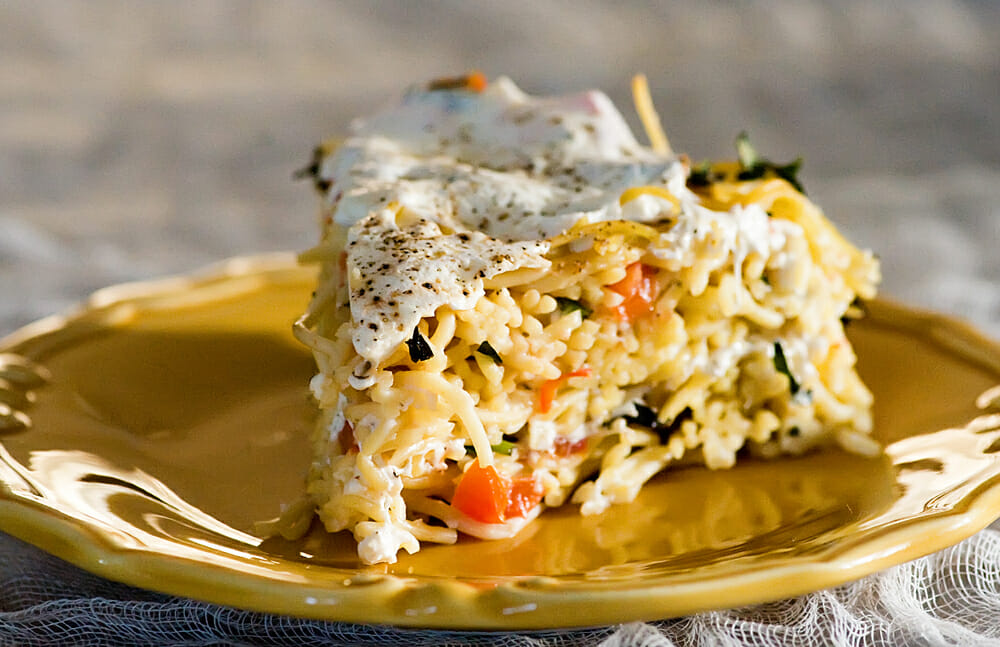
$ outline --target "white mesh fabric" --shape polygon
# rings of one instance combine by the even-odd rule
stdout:
[[[717,645],[817,646],[824,645],[879,646],[1000,645],[1000,530],[986,530],[951,548],[837,588],[778,602],[663,621],[584,630],[516,633],[422,631],[305,620],[239,610],[144,591],[98,578],[6,535],[0,535],[0,645],[213,646],[295,646],[364,645],[562,647],[589,645],[659,647]]]

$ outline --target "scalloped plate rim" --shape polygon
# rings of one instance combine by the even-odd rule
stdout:
[[[0,480],[0,530],[101,577],[137,587],[244,609],[321,620],[455,630],[530,630],[592,626],[679,616],[697,612],[774,601],[837,585],[951,546],[988,526],[1000,516],[1000,468],[960,501],[961,505],[866,531],[842,546],[722,576],[725,586],[709,576],[678,582],[676,576],[645,576],[641,582],[623,586],[621,580],[573,582],[547,576],[499,577],[500,583],[481,578],[468,582],[389,575],[368,575],[345,569],[317,567],[332,576],[321,585],[247,576],[224,567],[159,552],[124,548],[107,540],[99,530],[31,498],[13,494],[6,480]],[[43,318],[0,338],[0,353],[14,351],[28,341],[132,299],[254,275],[277,276],[313,271],[296,265],[294,253],[279,252],[225,259],[193,273],[126,283],[104,288],[68,312]],[[946,350],[1000,373],[1000,345],[965,321],[929,310],[914,308],[880,297],[871,303],[877,320],[894,319],[893,327],[913,331],[930,328],[928,337]],[[574,621],[542,622],[532,612],[540,604],[560,620],[567,611]],[[448,613],[422,613],[419,604],[428,601],[446,602],[452,606]],[[968,348],[987,349],[990,355],[968,355]],[[772,586],[766,594],[759,591],[765,583]],[[206,583],[214,586],[205,594]]]

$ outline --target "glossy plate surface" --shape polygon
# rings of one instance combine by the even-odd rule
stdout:
[[[297,267],[290,255],[236,259],[199,276],[115,287],[99,292],[79,312],[38,322],[0,341],[0,528],[97,574],[137,586],[243,608],[322,619],[442,628],[513,629],[584,626],[673,616],[782,598],[841,583],[951,545],[991,523],[1000,512],[1000,412],[986,392],[1000,382],[1000,346],[952,320],[882,302],[872,303],[869,318],[850,324],[863,376],[876,395],[876,437],[886,445],[884,457],[866,460],[834,450],[770,462],[748,461],[727,472],[690,468],[664,473],[649,484],[634,503],[596,517],[580,518],[575,506],[547,512],[516,539],[493,542],[462,540],[454,546],[430,546],[392,566],[364,567],[358,563],[352,539],[315,530],[297,542],[258,537],[253,528],[300,494],[309,456],[308,438],[313,412],[305,388],[314,368],[310,357],[289,333],[313,286],[314,271]]]

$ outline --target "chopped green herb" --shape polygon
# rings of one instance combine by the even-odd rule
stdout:
[[[856,297],[851,303],[842,317],[840,318],[842,325],[847,326],[851,321],[862,318],[867,315],[867,307],[861,299]]]
[[[773,172],[780,178],[785,180],[801,193],[805,195],[804,188],[797,178],[798,173],[801,168],[803,160],[800,156],[788,164],[781,166],[772,165]]]
[[[415,362],[419,362],[431,359],[434,355],[433,349],[426,338],[420,333],[418,328],[415,327],[411,338],[406,342],[407,344],[411,361]]]
[[[736,147],[738,160],[742,170],[747,171],[763,165],[765,161],[761,159],[756,150],[750,142],[748,134],[744,131],[739,133],[736,139]]]
[[[800,435],[801,431],[799,427],[797,426],[793,426],[787,432],[789,436],[793,437],[797,437]]]
[[[626,422],[633,425],[647,428],[656,433],[662,444],[668,441],[671,434],[678,430],[683,422],[692,418],[693,412],[689,407],[685,407],[673,420],[666,424],[659,421],[656,412],[649,407],[642,404],[636,403],[634,406],[636,410],[636,416],[623,416]]]
[[[489,343],[488,341],[483,341],[478,347],[476,352],[477,352],[489,358],[497,365],[502,365],[503,363],[502,359],[493,347]]]
[[[736,139],[737,156],[739,161],[740,171],[737,177],[741,180],[759,179],[770,173],[788,182],[798,191],[805,196],[805,191],[797,176],[802,164],[802,158],[798,158],[787,164],[782,165],[776,164],[760,156],[752,145],[746,132],[741,132]]]
[[[702,187],[710,185],[714,179],[711,175],[711,163],[708,161],[703,161],[693,166],[692,165],[687,181],[687,186],[692,187]]]
[[[320,171],[323,158],[325,154],[322,147],[317,146],[313,151],[312,157],[309,164],[294,171],[292,175],[293,180],[311,179],[316,189],[321,193],[325,193],[331,188],[331,181],[320,177]]]
[[[311,160],[309,164],[294,171],[292,177],[294,180],[309,179],[316,179],[323,156],[323,149],[318,146],[313,149]]]
[[[515,442],[504,440],[499,443],[491,446],[492,451],[497,454],[510,455],[516,446]],[[465,447],[467,455],[473,456],[477,455],[473,445],[466,445]]]
[[[784,375],[788,378],[790,391],[793,396],[800,390],[801,386],[793,376],[788,366],[787,360],[780,342],[774,342],[774,356],[773,360],[776,371]]]
[[[512,442],[504,440],[497,444],[490,447],[496,453],[506,455],[511,455],[512,452],[516,445]]]
[[[579,310],[583,319],[588,318],[594,311],[579,301],[563,297],[556,297],[556,300],[560,313],[565,315]]]
[[[633,405],[636,411],[636,416],[623,416],[627,423],[651,429],[661,425],[656,414],[651,408],[637,403]]]

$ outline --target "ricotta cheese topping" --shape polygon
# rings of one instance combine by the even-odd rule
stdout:
[[[521,268],[547,269],[548,239],[563,233],[575,224],[612,220],[652,223],[675,211],[672,202],[651,194],[639,195],[621,205],[622,193],[635,186],[662,186],[680,201],[681,217],[655,246],[654,254],[686,264],[695,253],[694,242],[716,232],[721,245],[734,250],[739,266],[748,253],[781,246],[783,237],[757,206],[722,214],[705,209],[685,186],[686,168],[676,157],[659,154],[637,143],[623,117],[604,93],[593,91],[560,97],[530,97],[505,78],[499,78],[481,91],[414,89],[372,117],[352,124],[350,136],[319,165],[318,176],[323,181],[332,222],[348,229],[346,265],[354,330],[352,340],[358,355],[376,365],[414,334],[414,327],[444,304],[458,310],[470,308],[484,295],[483,280]]]
[[[347,262],[351,312],[355,327],[352,341],[361,356],[376,365],[412,334],[422,317],[432,316],[439,306],[446,304],[456,310],[471,309],[484,294],[483,279],[518,268],[544,268],[550,264],[544,257],[549,244],[538,241],[508,243],[492,238],[481,232],[464,230],[457,233],[445,233],[441,225],[423,217],[411,224],[399,224],[395,211],[383,209],[365,217],[349,230]]]

